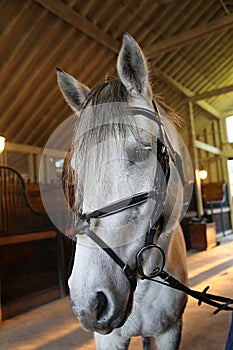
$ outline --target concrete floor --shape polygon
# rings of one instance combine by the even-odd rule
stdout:
[[[92,338],[92,334],[84,332],[81,328],[78,322],[72,313],[68,298],[63,298],[24,314],[0,323],[0,350],[56,350],[60,349],[71,350],[94,350],[95,346]],[[193,251],[188,253],[188,267],[191,287],[201,291],[208,285],[212,287],[210,293],[226,296],[233,298],[233,243],[231,235],[218,246],[208,251],[202,252],[195,252]],[[197,306],[197,301],[189,297],[188,304],[184,316],[184,321],[182,341],[180,350],[224,350],[230,323],[231,316],[231,312],[222,312],[213,316],[213,308],[207,305]],[[130,350],[137,350],[142,349],[140,338],[133,338],[130,345]]]

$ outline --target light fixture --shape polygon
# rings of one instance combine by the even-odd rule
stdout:
[[[2,153],[4,151],[5,147],[5,137],[1,135],[0,136],[0,153]]]
[[[207,170],[202,169],[200,170],[199,171],[199,176],[201,180],[205,180],[206,179],[208,175]]]

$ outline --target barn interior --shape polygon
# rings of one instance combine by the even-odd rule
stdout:
[[[233,218],[232,206],[233,182],[233,2],[229,0],[183,0],[111,0],[104,2],[97,0],[0,0],[0,7],[0,111],[0,283],[0,327],[3,329],[29,311],[55,301],[66,302],[68,293],[67,279],[70,274],[75,245],[73,240],[60,233],[63,229],[59,225],[61,206],[58,185],[61,178],[65,154],[69,147],[67,143],[71,134],[64,134],[62,125],[70,126],[69,122],[73,114],[62,97],[57,85],[56,66],[67,72],[91,89],[116,73],[116,62],[122,43],[122,34],[127,31],[139,44],[146,56],[150,72],[150,79],[155,96],[160,96],[180,117],[178,131],[189,153],[193,170],[193,192],[189,207],[181,222],[184,234],[188,259],[195,259],[195,255],[204,259],[211,253],[216,260],[215,252],[224,245],[224,249],[217,256],[220,261],[231,243]],[[228,279],[220,293],[230,293],[231,270],[228,264],[225,272]],[[77,344],[73,344],[70,349],[94,348],[93,343],[84,345],[77,335]],[[229,318],[225,317],[219,324],[229,328]],[[190,274],[198,268],[190,262]],[[34,345],[29,349],[42,349],[41,345]],[[192,349],[201,349],[201,345],[193,345]],[[182,349],[191,349],[187,342]],[[221,339],[223,350],[226,343]],[[201,323],[195,317],[193,322]],[[22,345],[18,350],[27,348]],[[211,345],[208,349],[216,349]]]

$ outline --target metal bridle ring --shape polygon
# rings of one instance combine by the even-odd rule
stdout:
[[[163,271],[164,269],[166,259],[164,251],[158,246],[154,244],[146,246],[145,246],[139,250],[137,254],[136,255],[136,265],[138,273],[138,276],[142,279],[148,279],[153,278],[160,275]],[[162,262],[160,266],[156,266],[150,274],[145,274],[144,271],[142,264],[143,264],[143,260],[144,260],[142,255],[146,250],[150,250],[154,248],[158,250],[161,256],[161,260]]]

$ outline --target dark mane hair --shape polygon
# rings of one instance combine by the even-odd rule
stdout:
[[[114,79],[116,80],[110,80],[102,83],[96,87],[90,92],[85,101],[83,108],[85,109],[85,107],[89,105],[93,106],[104,103],[109,102],[128,102],[128,98],[129,96],[127,91],[125,87],[119,79]]]

